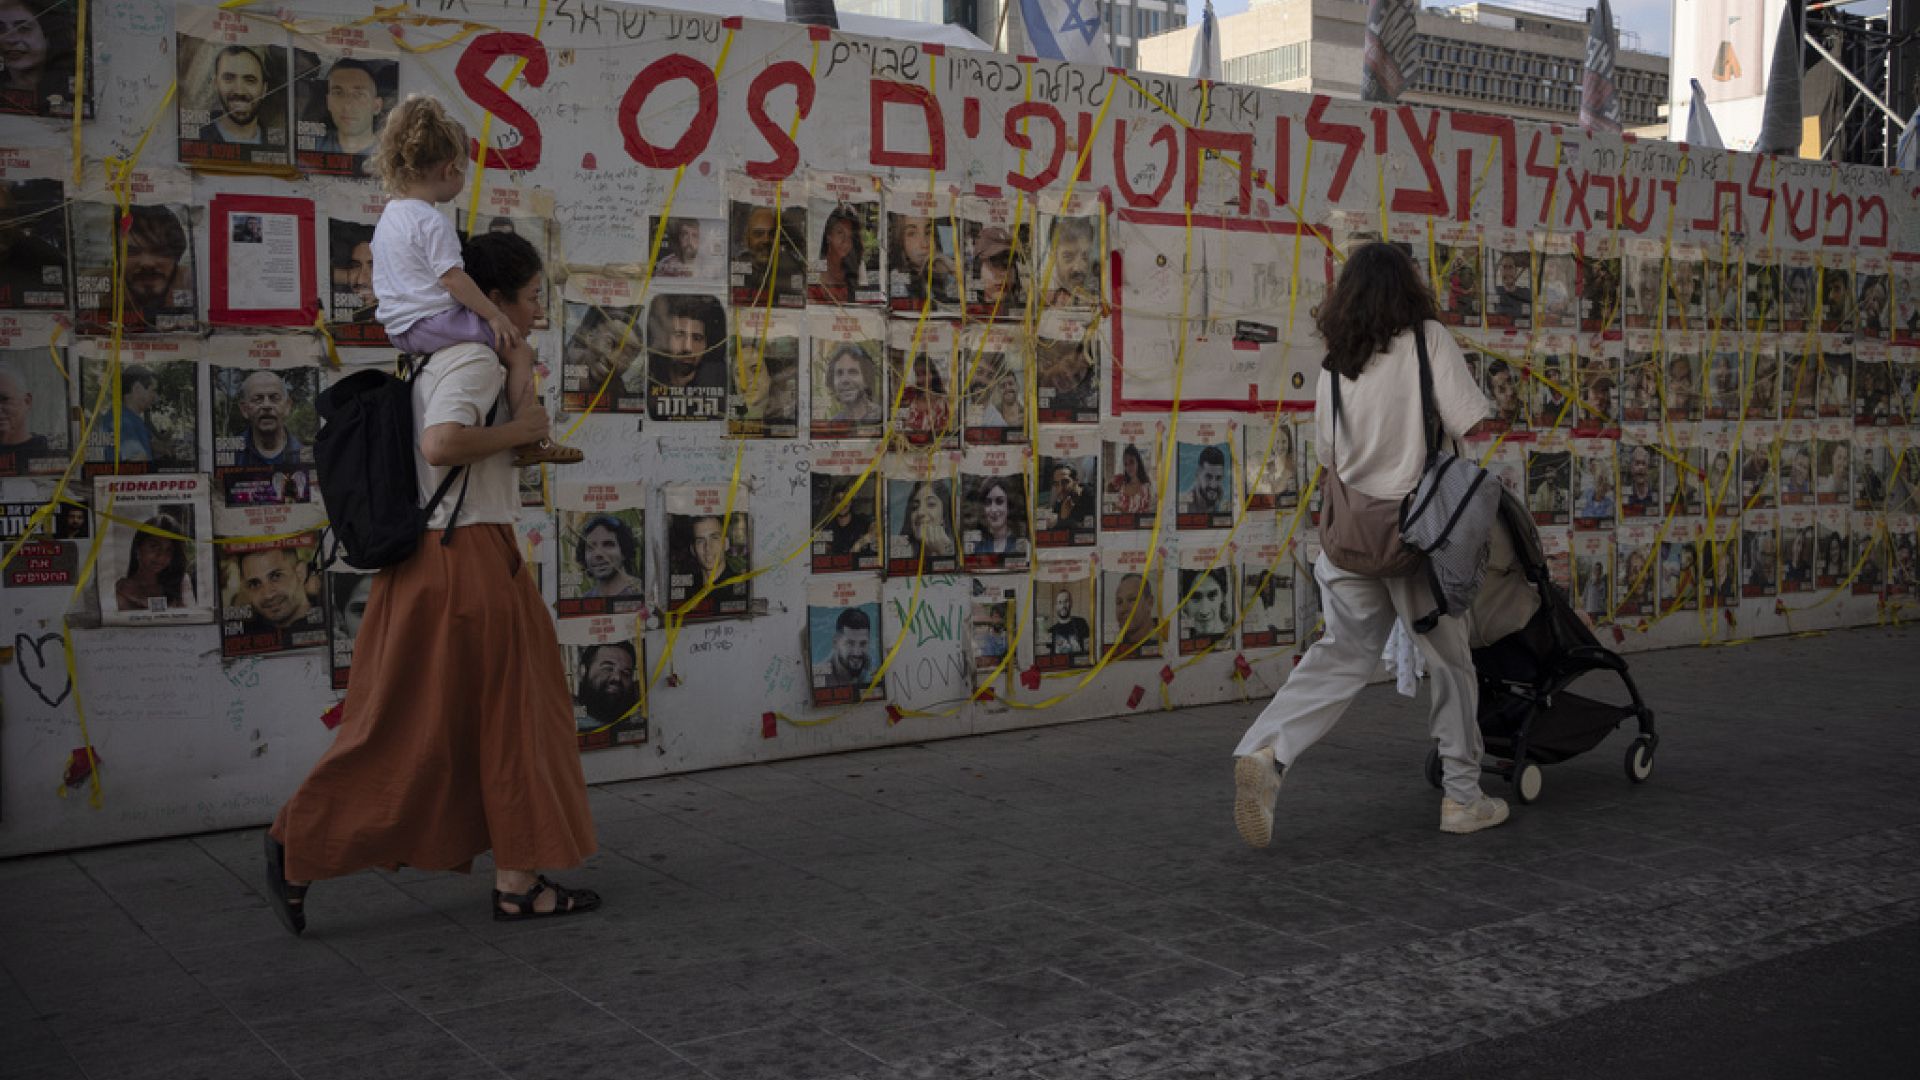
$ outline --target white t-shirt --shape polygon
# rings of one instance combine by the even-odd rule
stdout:
[[[463,267],[461,246],[450,221],[431,204],[419,199],[394,199],[386,205],[377,223],[371,245],[373,259],[372,284],[377,300],[376,317],[389,333],[402,333],[425,318],[460,306],[439,280],[450,269]]]
[[[502,396],[506,373],[495,353],[481,345],[463,343],[438,351],[415,377],[412,384],[416,446],[415,462],[421,504],[424,508],[451,468],[431,466],[417,447],[426,429],[447,422],[473,427],[482,426],[488,411],[499,401],[493,426],[508,422],[511,417]],[[464,481],[467,491],[456,525],[515,522],[519,503],[517,480],[511,447],[468,466],[464,480],[455,480],[428,522],[430,528],[446,527]]]
[[[1316,387],[1316,455],[1320,464],[1328,467],[1336,456],[1343,483],[1371,497],[1398,500],[1418,487],[1427,451],[1422,427],[1418,356],[1412,332],[1401,332],[1387,350],[1372,357],[1357,379],[1341,383],[1341,420],[1335,445],[1330,371],[1321,370]],[[1436,406],[1446,433],[1457,438],[1491,414],[1491,404],[1481,391],[1450,333],[1439,322],[1427,321],[1424,326]]]

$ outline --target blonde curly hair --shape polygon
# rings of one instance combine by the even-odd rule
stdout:
[[[468,137],[463,125],[451,117],[441,102],[432,97],[413,94],[395,107],[389,115],[382,130],[378,150],[370,164],[370,170],[389,192],[396,194],[423,181],[433,172],[448,162],[465,160],[468,152]]]

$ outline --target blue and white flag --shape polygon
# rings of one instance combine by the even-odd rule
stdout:
[[[1223,81],[1223,66],[1218,23],[1211,0],[1205,0],[1205,5],[1195,37],[1190,67],[1190,78]]]
[[[1898,138],[1893,166],[1905,170],[1920,170],[1920,107],[1909,119],[1903,132]]]
[[[1714,149],[1724,149],[1724,142],[1710,113],[1703,86],[1698,79],[1691,79],[1691,103],[1686,132],[1686,141],[1690,146]]]
[[[1035,54],[1041,58],[1096,65],[1105,67],[1113,64],[1105,27],[1097,0],[1013,0],[1017,5],[1028,40]]]

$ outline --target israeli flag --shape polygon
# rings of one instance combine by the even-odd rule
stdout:
[[[1113,64],[1098,0],[1014,0],[1018,3],[1024,29],[1035,54],[1041,58],[1089,64],[1105,67]]]

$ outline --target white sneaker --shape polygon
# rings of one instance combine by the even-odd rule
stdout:
[[[1446,833],[1465,834],[1500,825],[1509,818],[1509,808],[1505,800],[1482,795],[1470,804],[1462,804],[1448,797],[1442,797],[1440,829]]]
[[[1234,808],[1235,824],[1244,841],[1251,847],[1263,848],[1269,845],[1272,835],[1274,808],[1282,781],[1282,775],[1270,747],[1236,758],[1234,772],[1236,790]]]

